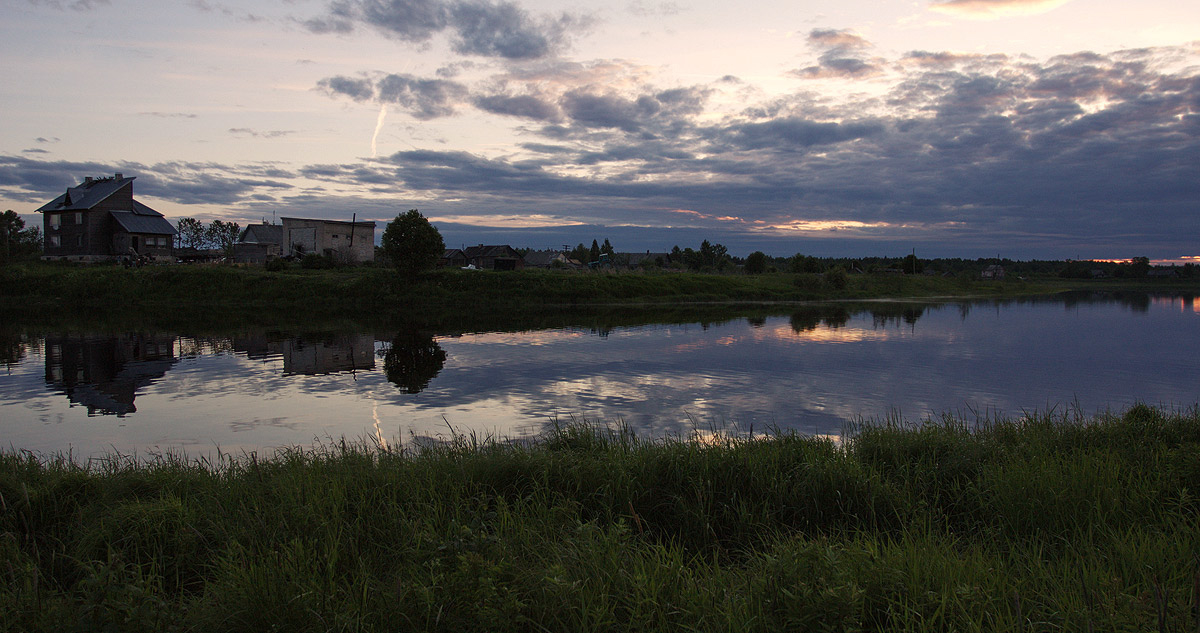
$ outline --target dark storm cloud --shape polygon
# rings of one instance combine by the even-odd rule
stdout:
[[[460,54],[511,59],[533,59],[548,56],[566,45],[571,33],[586,29],[591,22],[588,18],[564,13],[557,16],[533,16],[513,2],[420,0],[338,0],[329,4],[327,14],[304,22],[309,29],[318,33],[349,33],[359,25],[368,25],[393,38],[414,43],[424,43],[443,31],[449,35],[452,48]]]

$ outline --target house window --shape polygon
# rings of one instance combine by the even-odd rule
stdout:
[[[75,224],[79,225],[84,223],[83,222],[83,213],[81,212],[76,212],[75,215]]]
[[[50,224],[50,229],[58,229],[61,224],[61,214],[50,214],[49,218]]]
[[[53,236],[49,236],[49,246],[53,248],[57,248],[61,246],[61,240],[60,236],[56,235],[51,235]]]
[[[82,248],[83,244],[83,235],[78,235],[77,238],[77,246]]]

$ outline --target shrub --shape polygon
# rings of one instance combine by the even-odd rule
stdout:
[[[331,257],[314,253],[310,253],[303,256],[301,260],[301,267],[305,269],[330,269],[335,267],[335,263]]]

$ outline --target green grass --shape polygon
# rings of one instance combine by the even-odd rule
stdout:
[[[760,275],[653,272],[598,273],[531,270],[507,272],[439,270],[411,280],[386,267],[370,267],[311,270],[295,268],[274,272],[254,267],[163,265],[130,270],[115,266],[83,266],[34,262],[0,267],[0,297],[11,309],[32,312],[68,309],[95,312],[186,310],[190,312],[216,314],[303,310],[311,314],[332,315],[403,309],[414,314],[436,314],[451,310],[486,308],[523,311],[552,308],[611,305],[791,302],[827,299],[1022,294],[1035,293],[1042,287],[1023,282],[990,282],[934,277],[894,275],[849,275],[844,288],[818,274],[768,274]]]
[[[1139,404],[1124,413],[1098,416],[1048,415],[974,423],[948,417],[913,427],[887,425],[859,428],[845,444],[786,433],[708,442],[640,439],[620,429],[568,423],[533,445],[461,438],[447,444],[387,450],[342,444],[201,462],[170,455],[138,461],[117,456],[84,464],[11,452],[0,456],[0,621],[13,630],[582,631],[1194,631],[1200,624],[1200,411],[1166,412]]]

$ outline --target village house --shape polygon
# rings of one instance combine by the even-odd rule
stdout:
[[[243,229],[238,240],[234,245],[233,252],[234,261],[238,263],[263,263],[270,259],[274,259],[282,256],[283,229],[281,225],[264,223],[258,224],[252,224]]]
[[[987,279],[1000,280],[1005,278],[1005,269],[1000,264],[993,264],[988,266],[987,266],[981,274],[981,279]]]
[[[361,263],[374,261],[375,250],[374,235],[375,223],[371,221],[346,221],[292,218],[282,217],[281,237],[282,255],[287,256],[299,257],[312,253],[328,256],[338,263]]]
[[[489,270],[519,270],[525,267],[524,257],[509,245],[481,245],[467,247],[461,251],[467,265],[473,265],[476,269]]]
[[[445,249],[441,258],[439,258],[437,265],[440,267],[455,267],[459,268],[467,266],[467,260],[465,255],[461,249]]]
[[[43,214],[44,260],[100,261],[127,258],[146,258],[152,260],[173,260],[175,229],[162,214],[133,199],[133,178],[117,172],[114,177],[88,178],[35,211]]]

